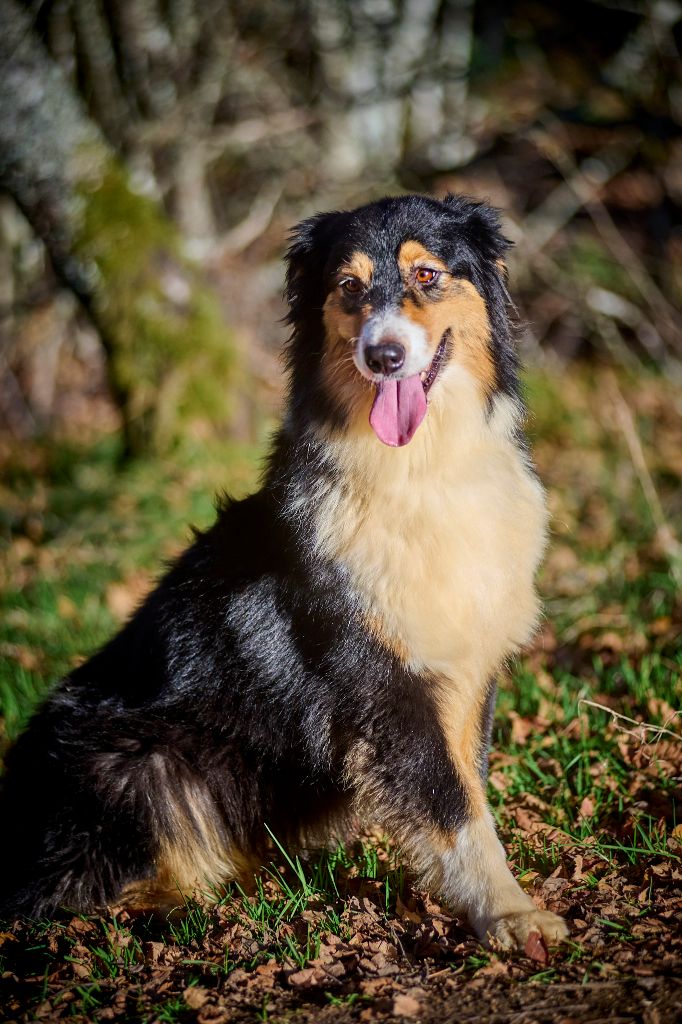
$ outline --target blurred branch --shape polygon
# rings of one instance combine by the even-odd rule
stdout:
[[[644,365],[642,360],[626,342],[614,318],[605,314],[591,303],[588,292],[587,307],[595,312],[592,320],[586,317],[587,322],[591,325],[596,335],[604,344],[607,351],[616,364],[620,364],[633,374],[641,374],[644,370]]]
[[[631,460],[638,477],[656,528],[658,541],[668,561],[671,574],[678,586],[682,586],[682,547],[666,517],[652,477],[648,467],[635,421],[631,411],[618,385],[615,375],[610,370],[606,375],[606,382],[611,394],[611,399],[618,424],[628,447]]]
[[[658,361],[680,370],[680,362],[671,354],[682,352],[679,318],[657,287],[639,259],[617,228],[599,197],[605,184],[625,169],[638,149],[638,141],[633,139],[619,147],[610,145],[599,150],[578,166],[557,140],[556,133],[535,132],[527,136],[557,168],[564,179],[534,211],[526,217],[523,227],[517,225],[519,256],[530,272],[539,273],[557,293],[564,295],[571,307],[580,309],[584,320],[594,323],[595,329],[615,358],[632,370],[641,369],[641,363],[626,342],[614,321],[619,320],[634,331],[646,351]],[[654,315],[644,316],[636,306],[620,296],[603,289],[591,288],[585,294],[568,285],[561,270],[545,250],[551,241],[583,209],[591,216],[615,260],[626,269]]]
[[[97,0],[73,0],[70,6],[78,58],[82,68],[82,73],[96,86],[88,90],[88,98],[105,135],[114,144],[120,139],[129,118],[129,110],[121,88],[116,69],[116,60],[109,33]]]
[[[11,432],[16,436],[22,438],[35,436],[38,426],[35,418],[26,400],[13,370],[2,351],[0,351],[0,367],[2,371],[0,375],[0,415],[5,421]]]
[[[598,232],[614,258],[621,264],[644,300],[657,317],[658,330],[670,347],[682,354],[682,320],[661,292],[637,255],[617,227],[598,194],[604,182],[595,190],[594,183],[582,168],[577,168],[569,151],[558,142],[555,134],[543,142],[543,152],[563,176],[567,186],[575,195],[580,207],[585,209],[592,219]]]
[[[317,116],[304,108],[294,108],[263,117],[249,118],[230,125],[213,125],[198,142],[207,160],[214,159],[227,150],[251,146],[275,136],[300,130],[317,122]],[[167,117],[153,122],[137,124],[132,131],[132,136],[138,146],[158,146],[175,142],[185,134],[190,111],[182,105]]]
[[[583,320],[605,344],[614,360],[635,373],[643,371],[643,363],[636,353],[624,340],[614,321],[616,314],[612,304],[605,303],[603,290],[591,288],[587,293],[575,288],[574,284],[557,264],[552,257],[542,250],[537,250],[527,259],[525,276],[537,276],[555,293],[564,299],[567,310],[575,310],[579,312]],[[662,339],[656,333],[652,325],[648,324],[647,349],[651,348],[652,339],[657,339],[664,356],[664,362],[679,372],[681,366],[665,349]],[[531,344],[538,354],[543,339],[527,326],[526,330]],[[512,220],[517,236],[521,235],[522,228]]]
[[[278,184],[265,187],[259,192],[251,206],[247,216],[238,224],[224,234],[210,251],[213,261],[218,260],[222,257],[235,255],[243,251],[266,231],[283,191],[283,186]]]
[[[264,117],[247,119],[228,126],[215,126],[205,144],[208,158],[213,158],[228,149],[251,146],[278,135],[291,133],[310,126],[319,120],[318,116],[306,108],[295,108]]]
[[[525,256],[529,258],[548,244],[574,217],[583,208],[598,196],[604,185],[628,166],[638,147],[638,140],[632,140],[629,145],[614,146],[610,145],[601,149],[584,161],[580,167],[574,167],[562,183],[556,187],[542,203],[526,216],[520,248]],[[541,152],[551,160],[554,140],[536,131],[527,136]]]
[[[176,92],[175,83],[163,75],[164,81],[159,82],[155,71],[152,52],[162,52],[162,40],[169,34],[160,21],[153,0],[117,0],[108,6],[108,12],[122,67],[122,78],[132,105],[143,117],[151,118],[163,115],[175,98]],[[96,78],[92,86],[97,89],[98,85]]]
[[[682,369],[679,362],[668,354],[663,340],[653,324],[636,305],[613,292],[603,288],[593,287],[588,290],[585,297],[588,307],[611,322],[617,321],[629,327],[636,335],[643,348],[659,363],[663,365],[667,364],[678,372]]]

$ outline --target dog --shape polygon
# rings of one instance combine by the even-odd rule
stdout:
[[[504,258],[508,246],[493,208],[468,198],[389,197],[354,210],[316,215],[295,227],[288,253],[288,400],[259,491],[242,501],[223,501],[213,528],[199,534],[117,636],[58,686],[9,754],[2,820],[14,822],[3,848],[3,914],[45,916],[62,906],[84,912],[114,904],[140,908],[177,906],[180,896],[253,873],[267,855],[267,826],[284,842],[305,847],[343,829],[359,813],[393,836],[423,882],[496,948],[523,948],[533,932],[554,945],[568,933],[561,917],[538,909],[511,874],[485,795],[496,672],[532,635],[539,615],[534,576],[545,546],[547,507],[522,434],[524,412],[510,322]]]

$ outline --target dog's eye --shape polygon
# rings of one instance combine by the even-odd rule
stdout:
[[[421,267],[416,269],[415,276],[416,283],[423,287],[427,287],[436,283],[440,275],[440,272],[426,267]]]
[[[360,281],[355,278],[346,278],[340,282],[340,286],[347,294],[356,295],[362,291],[363,287]]]

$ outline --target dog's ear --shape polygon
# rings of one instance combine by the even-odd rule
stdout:
[[[301,222],[292,229],[290,236],[290,242],[285,256],[287,265],[285,296],[290,308],[287,320],[292,324],[299,319],[311,299],[319,301],[323,286],[324,272],[332,245],[339,235],[340,229],[348,215],[342,212],[333,211],[316,215]]]
[[[506,252],[515,244],[503,235],[499,211],[485,202],[474,200],[466,196],[447,194],[442,201],[443,204],[473,248],[485,258],[498,264],[502,261]]]
[[[499,373],[504,376],[506,366],[510,368],[509,380],[514,380],[515,356],[513,350],[513,337],[510,314],[513,305],[507,287],[507,270],[504,257],[513,244],[502,232],[499,211],[488,204],[468,197],[448,194],[443,201],[443,205],[453,220],[453,230],[465,239],[473,258],[471,269],[473,282],[485,298],[493,336],[498,349],[497,360]]]

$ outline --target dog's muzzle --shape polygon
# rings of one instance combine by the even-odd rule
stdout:
[[[423,371],[427,368],[430,360],[426,333],[422,327],[396,311],[373,314],[364,324],[357,341],[353,358],[359,372],[374,383],[378,383],[387,378],[401,379]]]

